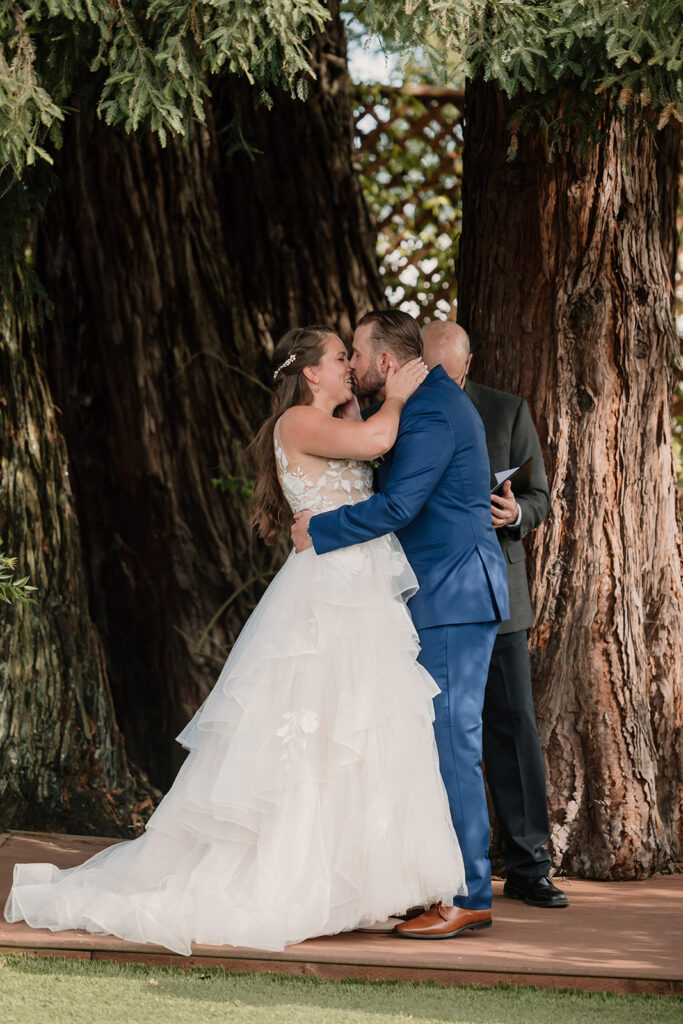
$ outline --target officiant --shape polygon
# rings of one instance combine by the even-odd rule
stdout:
[[[534,620],[526,574],[525,555],[522,539],[542,522],[549,508],[549,492],[539,440],[526,402],[519,397],[475,383],[468,378],[472,358],[468,336],[459,324],[434,320],[422,329],[425,361],[430,369],[440,364],[472,401],[484,424],[493,484],[496,475],[521,466],[532,458],[530,477],[522,491],[506,480],[498,494],[491,494],[491,516],[508,568],[511,618],[501,624],[494,646],[486,689],[483,717],[483,752],[487,781],[503,837],[506,872],[504,895],[537,907],[555,908],[568,906],[568,898],[549,878],[551,863],[545,846],[549,837],[544,763],[533,705],[527,632]]]

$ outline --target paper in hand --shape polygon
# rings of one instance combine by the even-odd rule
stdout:
[[[531,472],[533,464],[533,457],[531,457],[520,466],[496,473],[495,476],[496,484],[491,490],[491,494],[501,495],[504,482],[509,480],[514,494],[519,494],[528,489],[531,483]]]

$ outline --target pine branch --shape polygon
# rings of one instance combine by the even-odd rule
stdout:
[[[0,601],[15,606],[21,603],[27,605],[38,603],[28,594],[37,591],[36,587],[29,585],[29,576],[17,579],[13,578],[17,561],[16,557],[8,557],[2,553],[2,544],[0,540]]]

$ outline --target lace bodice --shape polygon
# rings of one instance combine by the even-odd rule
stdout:
[[[278,476],[285,498],[294,513],[306,509],[317,513],[331,510],[346,504],[354,504],[371,496],[373,475],[370,463],[349,459],[326,459],[314,456],[307,457],[305,466],[291,464],[280,442],[279,420],[274,428],[274,445]]]

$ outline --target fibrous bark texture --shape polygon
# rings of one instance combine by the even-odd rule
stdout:
[[[78,531],[64,443],[56,423],[54,408],[28,325],[21,327],[9,313],[0,314],[0,532],[7,554],[18,557],[17,575],[29,575],[37,589],[35,606],[2,607],[0,619],[0,828],[38,829],[129,836],[138,829],[152,807],[156,795],[145,776],[128,760],[116,721],[100,642],[89,616]]]
[[[341,24],[337,19],[312,48],[312,63],[317,76],[306,104],[279,93],[270,113],[259,106],[256,91],[229,79],[216,92],[214,107],[216,121],[224,135],[230,125],[233,141],[238,127],[250,148],[236,151],[226,168],[222,186],[229,229],[225,235],[231,259],[242,267],[243,290],[247,308],[259,310],[262,325],[276,338],[295,323],[328,322],[349,339],[359,317],[373,307],[384,305],[378,274],[375,241],[353,159],[353,123],[350,79],[346,68],[345,41]]]
[[[681,708],[683,664],[681,546],[670,435],[671,379],[678,342],[671,311],[669,270],[661,239],[669,234],[659,218],[670,197],[660,194],[653,138],[645,131],[628,138],[618,122],[584,160],[566,151],[550,162],[539,130],[521,137],[517,159],[506,162],[511,106],[495,88],[478,82],[468,87],[466,124],[459,319],[473,338],[475,378],[528,399],[544,449],[551,488],[550,515],[531,540],[529,552],[537,621],[530,641],[540,732],[547,759],[552,851],[557,868],[593,878],[637,878],[672,867],[678,851],[681,807]]]
[[[215,491],[213,476],[252,476],[243,451],[268,411],[271,349],[280,332],[292,325],[323,321],[345,330],[377,299],[378,281],[367,217],[352,169],[352,120],[341,30],[338,22],[313,47],[318,77],[305,104],[277,97],[272,112],[256,106],[254,95],[231,78],[219,88],[206,128],[195,132],[189,145],[170,144],[164,151],[154,138],[105,140],[95,136],[83,117],[73,117],[57,167],[61,182],[40,229],[38,268],[57,309],[44,337],[45,358],[68,445],[88,579],[91,612],[102,637],[117,712],[130,750],[159,785],[166,785],[179,761],[173,738],[207,694],[238,631],[281,560],[282,551],[266,550],[249,529],[244,498]],[[259,152],[231,151],[240,136]]]
[[[681,147],[683,143],[683,136],[680,123],[672,119],[657,135],[654,141],[656,156],[660,232],[663,254],[671,281],[670,298],[672,307],[675,307],[675,286],[676,266],[679,249],[679,234],[677,221],[679,201],[680,181]]]
[[[241,301],[239,271],[227,261],[215,153],[209,132],[197,133],[189,147],[169,146],[165,152],[151,139],[96,143],[78,115],[69,127],[59,189],[50,204],[40,230],[39,265],[49,294],[55,297],[55,316],[44,332],[45,359],[68,447],[87,572],[91,613],[101,633],[117,709],[129,746],[161,784],[167,781],[174,735],[205,696],[216,656],[228,646],[230,633],[246,615],[250,588],[269,571],[269,554],[255,548],[240,497],[225,498],[211,485],[213,476],[246,473],[243,448],[267,406],[267,394],[248,382],[265,359]],[[228,615],[201,648],[196,645],[207,623],[232,591],[236,595]]]

